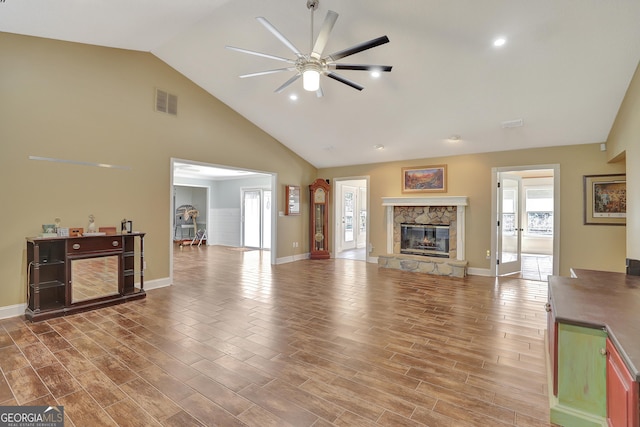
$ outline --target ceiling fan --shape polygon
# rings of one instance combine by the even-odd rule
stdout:
[[[313,15],[319,4],[319,0],[307,0],[307,7],[311,13],[311,44],[310,53],[303,53],[296,47],[264,17],[255,18],[288,48],[295,54],[296,59],[291,59],[226,45],[227,49],[289,63],[288,67],[257,72],[238,76],[242,78],[252,77],[288,71],[293,71],[297,73],[274,91],[278,94],[301,77],[303,78],[303,88],[307,91],[315,92],[318,97],[324,96],[320,85],[320,76],[325,75],[335,80],[345,84],[357,90],[361,91],[364,87],[334,72],[334,70],[353,70],[377,72],[391,72],[392,66],[385,65],[373,65],[343,64],[335,62],[341,59],[389,42],[389,38],[385,35],[356,45],[346,49],[323,56],[323,51],[328,41],[330,33],[338,17],[338,13],[329,10],[314,44]]]

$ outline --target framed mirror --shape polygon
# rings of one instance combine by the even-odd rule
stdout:
[[[114,295],[119,293],[119,255],[106,256],[91,258],[73,259],[71,262],[71,303],[75,303],[88,300]]]

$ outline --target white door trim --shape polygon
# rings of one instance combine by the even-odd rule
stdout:
[[[553,170],[554,176],[554,225],[553,248],[553,275],[559,275],[560,247],[560,220],[561,216],[560,205],[560,186],[561,180],[559,164],[545,164],[541,165],[518,166],[502,167],[496,167],[492,168],[491,191],[491,204],[492,208],[491,217],[491,243],[490,272],[494,277],[497,272],[497,267],[496,263],[497,257],[497,194],[498,172],[520,171],[531,170],[549,169]]]

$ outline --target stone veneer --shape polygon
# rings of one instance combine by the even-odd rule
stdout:
[[[378,257],[378,266],[384,268],[399,269],[404,271],[430,274],[434,275],[447,276],[462,278],[466,276],[467,261],[463,261],[452,259],[422,256],[420,255],[396,254],[398,255],[386,255]]]
[[[393,242],[393,254],[401,254],[401,224],[408,224],[449,225],[449,259],[457,259],[457,249],[456,247],[457,233],[456,225],[457,211],[455,206],[395,206],[393,210],[394,219]],[[421,254],[417,256],[423,257]]]
[[[467,260],[457,258],[464,258],[464,246],[456,247],[460,243],[464,244],[464,233],[458,234],[459,230],[464,231],[464,208],[467,204],[466,197],[441,198],[383,198],[383,205],[387,207],[389,238],[394,240],[387,243],[391,254],[378,256],[378,266],[384,268],[400,269],[404,271],[462,278],[466,276],[467,268]],[[450,241],[449,258],[404,254],[400,254],[400,243],[401,227],[402,223],[449,225]],[[459,219],[459,207],[462,208],[462,223],[458,223]],[[450,199],[454,203],[446,204]]]

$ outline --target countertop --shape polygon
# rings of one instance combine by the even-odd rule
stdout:
[[[552,308],[557,322],[602,329],[606,330],[610,339],[620,354],[635,381],[640,381],[640,316],[640,276],[633,276],[622,273],[609,272],[581,269],[572,269],[572,277],[549,276],[549,292]]]

